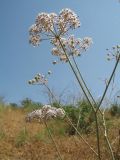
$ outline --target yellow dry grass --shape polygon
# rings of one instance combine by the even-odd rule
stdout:
[[[22,110],[20,109],[16,109],[14,110],[9,108],[0,113],[0,160],[57,160],[59,159],[55,150],[54,146],[52,142],[49,138],[48,136],[41,137],[35,138],[38,133],[43,132],[44,128],[44,125],[37,123],[26,123],[24,118],[26,113]],[[69,136],[64,136],[56,135],[55,139],[59,147],[61,153],[64,160],[96,160],[96,158],[92,151],[84,143],[80,138],[76,140],[79,137]],[[109,127],[110,138],[112,142],[118,135],[118,130],[120,126],[120,118],[117,119],[113,119],[110,123],[112,123],[112,127]],[[96,142],[95,134],[93,133],[89,135],[83,135],[91,145],[96,150],[95,146]],[[107,150],[107,149],[102,147],[102,159],[105,160],[110,160],[109,154]],[[101,134],[101,146],[106,143],[105,142],[103,137]],[[117,142],[116,141],[113,145],[115,151],[117,146]]]

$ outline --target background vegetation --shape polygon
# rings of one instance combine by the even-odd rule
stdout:
[[[40,160],[50,159],[48,160],[58,159],[57,154],[55,150],[52,142],[44,125],[44,124],[34,122],[30,123],[25,123],[25,118],[26,114],[34,110],[42,107],[42,103],[36,103],[28,98],[21,101],[20,107],[14,103],[7,105],[3,102],[0,103],[0,160],[17,160],[15,159],[23,160],[35,160],[42,159]],[[80,138],[76,142],[77,135],[72,127],[68,125],[67,121],[64,117],[64,120],[56,119],[58,120],[52,120],[48,122],[48,126],[56,141],[60,149],[62,155],[65,160],[77,160],[82,159],[87,160],[91,160],[95,159],[94,156],[88,148]],[[70,117],[72,121],[79,130],[81,134],[85,137],[91,146],[95,146],[96,140],[95,141],[94,121],[94,117],[91,109],[85,99],[84,99],[77,102],[76,105],[70,104],[62,106]],[[105,113],[106,117],[107,126],[109,133],[109,137],[115,152],[116,160],[120,159],[120,118],[120,105],[116,103],[112,103],[110,108],[107,108]],[[108,152],[106,148],[102,148],[102,152],[105,160],[110,159],[110,157],[106,156],[106,152]],[[54,108],[60,105],[57,102],[53,103]],[[105,143],[103,135],[99,135],[103,138],[102,139],[101,145]],[[80,112],[79,123],[78,125],[78,118]],[[99,128],[102,130],[102,127]]]

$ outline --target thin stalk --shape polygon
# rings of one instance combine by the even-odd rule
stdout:
[[[63,160],[57,145],[53,137],[49,128],[48,127],[46,120],[45,119],[44,123],[48,132],[49,135],[51,139],[52,140],[56,150],[58,154],[59,159],[62,160]]]
[[[100,147],[100,142],[99,133],[98,120],[97,115],[94,111],[95,120],[96,126],[96,133],[97,141],[97,145],[98,149],[97,147],[98,151],[98,156],[99,160],[101,160],[101,156]]]
[[[70,125],[74,128],[76,132],[86,145],[88,145],[88,146],[98,157],[98,154],[90,145],[80,133],[76,127],[74,125],[67,114],[66,113],[66,117],[68,120]],[[54,96],[54,98],[56,102],[57,100],[55,96],[51,91],[49,87],[45,84],[46,89],[47,88],[50,93],[53,98]],[[60,108],[62,108],[61,104],[59,104]]]
[[[91,102],[82,84],[81,83],[81,82],[75,70],[75,69],[72,64],[70,59],[65,50],[60,40],[60,38],[58,38],[60,44],[67,58],[73,72],[79,84],[82,89],[82,90],[85,95],[93,110],[95,115],[96,127],[96,131],[97,141],[98,155],[99,160],[101,160],[100,146],[99,139],[99,130],[98,125],[97,118],[94,106]]]
[[[98,156],[98,154],[89,144],[80,134],[76,127],[75,127],[71,121],[67,115],[67,117],[71,125],[75,130],[76,132],[81,138],[85,143],[86,144],[87,144],[92,151]]]
[[[112,73],[109,80],[108,85],[106,87],[100,102],[96,111],[97,114],[98,109],[100,113],[102,116],[102,113],[100,109],[100,107],[105,96],[109,86],[112,79],[113,78],[114,78],[115,73],[120,57],[120,56],[119,56],[116,63]],[[92,98],[92,94],[88,91],[90,90],[88,89],[86,84],[83,78],[82,77],[82,76],[76,62],[73,56],[73,60],[76,66],[76,68],[77,68],[83,82],[87,90],[94,102],[97,107],[96,101],[95,103],[93,96]],[[109,141],[108,136],[106,131],[106,135],[105,138],[108,146],[110,150],[112,156],[114,156],[113,153],[112,147]],[[104,121],[103,123],[103,128],[104,126]]]
[[[112,158],[112,160],[115,160],[114,154],[110,143],[109,140],[107,133],[106,123],[105,122],[105,115],[104,117],[105,110],[103,113],[102,119],[103,117],[103,121],[104,131],[104,136],[108,145]]]
[[[87,86],[84,80],[85,79],[83,79],[79,69],[75,60],[73,56],[73,60],[75,64],[77,69],[78,69],[78,71],[81,76],[81,78],[83,82],[86,87],[87,91],[88,90],[88,92],[93,100],[96,106],[97,106],[96,102],[94,101],[94,97],[93,99],[91,92],[90,94],[88,87],[87,89]],[[113,156],[113,152],[112,147],[109,141],[108,136],[106,131],[105,134],[106,132],[105,136],[106,134],[105,138],[110,151],[112,156]],[[106,89],[101,100],[100,104],[98,106],[100,106],[96,109],[99,110],[100,113],[103,117],[102,111],[101,113],[100,107],[105,96],[106,95],[107,87],[108,87],[110,86],[106,86]],[[115,65],[115,66],[111,75],[112,75],[110,80],[111,82],[112,78],[114,78],[115,71],[117,67],[117,65]],[[103,122],[103,128],[104,126],[105,119]],[[118,59],[119,59],[119,58],[118,57]],[[110,82],[109,81],[109,83],[110,83]],[[96,113],[97,113],[97,112],[96,111]],[[96,124],[97,126],[97,123]],[[96,129],[97,129],[97,128],[96,127]],[[105,131],[105,128],[104,129]],[[98,141],[99,141],[99,140],[98,139]],[[111,153],[111,151],[112,151],[112,152]]]
[[[109,86],[114,75],[117,67],[120,60],[120,54],[116,62],[112,72],[109,79],[108,84],[107,84],[105,89],[103,93],[103,95],[101,99],[97,109],[96,112],[96,114],[99,109],[101,105],[106,94]]]
[[[50,89],[45,83],[44,85],[47,89],[50,94],[51,94],[52,100],[52,102],[54,98],[56,102],[58,100],[56,98]]]
[[[93,109],[94,111],[95,109],[89,98],[84,89],[77,74],[74,67],[73,66],[71,61],[64,48],[61,42],[59,36],[58,38],[59,42],[68,60],[70,66],[78,82],[80,86],[88,101]]]
[[[72,56],[73,58],[73,60],[75,64],[75,66],[77,69],[81,79],[82,80],[84,85],[86,88],[86,89],[91,97],[91,99],[92,99],[94,104],[95,104],[96,107],[97,105],[93,97],[86,84],[81,74],[77,64],[75,60],[74,56]],[[100,154],[100,143],[99,134],[98,121],[96,113],[94,112],[95,119],[96,125],[96,131],[97,141],[98,151],[99,155],[98,153],[99,156],[99,159],[101,159]],[[79,124],[79,117],[78,119],[78,123],[76,124]],[[79,116],[80,118],[80,115]]]

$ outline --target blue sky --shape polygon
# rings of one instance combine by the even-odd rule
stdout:
[[[114,64],[113,62],[108,62],[106,59],[106,48],[110,48],[115,45],[120,43],[120,3],[116,0],[76,0],[72,1],[68,0],[42,0],[38,1],[32,0],[1,0],[0,3],[0,96],[4,96],[7,102],[14,102],[18,103],[23,99],[27,97],[31,98],[32,100],[41,102],[46,103],[46,98],[43,92],[43,88],[36,86],[29,86],[26,81],[30,79],[37,73],[47,73],[48,70],[52,70],[53,73],[49,79],[49,86],[58,92],[61,92],[66,86],[69,90],[73,90],[74,87],[79,88],[70,68],[68,64],[60,64],[53,66],[52,62],[55,58],[51,55],[50,51],[53,47],[47,42],[43,42],[40,46],[35,48],[31,46],[28,42],[28,28],[33,24],[38,13],[43,12],[54,12],[58,13],[63,8],[69,8],[75,11],[78,15],[82,24],[80,28],[73,32],[76,36],[82,38],[86,36],[90,36],[93,40],[93,44],[91,48],[79,58],[77,60],[78,63],[84,78],[92,92],[95,97],[97,97],[101,95],[104,89],[104,83],[100,79],[108,78]],[[120,74],[119,67],[116,78],[116,82],[119,87],[119,80]]]

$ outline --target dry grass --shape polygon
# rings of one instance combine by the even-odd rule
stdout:
[[[58,160],[57,154],[55,150],[54,146],[48,135],[46,133],[44,127],[44,125],[36,123],[27,123],[26,125],[24,118],[26,113],[24,112],[20,109],[12,110],[14,109],[7,109],[5,110],[0,112],[0,160]],[[81,139],[80,139],[76,141],[76,137],[70,136],[64,135],[66,136],[57,135],[56,134],[55,139],[59,147],[61,153],[64,160],[96,160],[95,156],[91,151],[84,143]],[[118,135],[118,130],[120,126],[120,118],[116,119],[110,120],[108,126],[109,124],[110,138],[112,142]],[[92,146],[95,146],[96,141],[94,133],[93,133],[89,135],[84,135],[84,136]],[[107,149],[102,147],[102,154],[103,155],[102,159],[105,160],[110,160],[110,158]],[[101,134],[101,142],[102,146],[106,143],[105,142],[103,137]],[[116,150],[117,146],[117,142],[113,143],[114,150]]]

